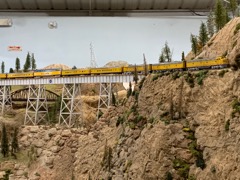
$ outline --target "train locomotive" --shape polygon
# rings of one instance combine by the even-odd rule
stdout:
[[[0,79],[8,79],[29,78],[33,78],[56,77],[65,77],[72,76],[91,75],[95,75],[118,74],[133,74],[136,70],[140,74],[144,73],[146,68],[148,73],[154,73],[168,71],[188,71],[206,69],[216,69],[225,68],[229,67],[229,63],[227,59],[223,57],[219,57],[215,59],[199,59],[187,61],[178,61],[165,63],[151,64],[147,64],[146,66],[142,65],[133,65],[121,67],[111,67],[91,68],[73,69],[67,70],[63,70],[59,68],[49,69],[40,69],[28,72],[16,73],[0,73]]]

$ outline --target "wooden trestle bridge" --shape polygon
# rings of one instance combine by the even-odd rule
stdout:
[[[82,111],[81,90],[81,83],[100,83],[99,99],[98,104],[98,109],[96,117],[98,117],[100,110],[108,108],[111,104],[111,96],[113,92],[113,85],[116,83],[133,82],[133,75],[100,75],[98,76],[82,76],[64,77],[29,79],[5,79],[0,81],[0,115],[4,115],[9,109],[12,109],[12,101],[27,101],[26,111],[25,116],[24,125],[39,125],[42,121],[46,121],[49,119],[49,115],[47,101],[54,101],[57,99],[58,95],[52,91],[46,90],[45,85],[59,84],[63,84],[62,94],[60,95],[61,99],[60,111],[59,116],[59,124],[67,126],[67,127],[80,126],[83,121]],[[11,92],[11,86],[15,85],[27,85],[27,88]],[[139,81],[145,76],[141,75],[138,75]]]

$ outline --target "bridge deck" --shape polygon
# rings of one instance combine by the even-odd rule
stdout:
[[[90,83],[116,83],[129,82],[133,81],[133,79],[134,75],[100,75],[96,76],[81,76],[61,77],[52,77],[38,78],[34,78],[14,79],[6,79],[0,80],[0,86],[11,85],[25,85],[44,84],[71,84]],[[144,76],[142,75],[138,75],[139,79],[140,79]]]

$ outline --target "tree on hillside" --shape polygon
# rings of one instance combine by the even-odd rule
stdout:
[[[19,149],[18,138],[17,137],[18,133],[18,129],[16,128],[14,128],[14,131],[11,144],[12,148],[11,151],[12,153],[16,153]]]
[[[133,80],[135,83],[136,85],[138,81],[139,80],[138,75],[136,64],[135,63],[134,70],[134,75]]]
[[[34,57],[34,53],[32,53],[31,60],[31,69],[34,70],[35,70],[37,66],[36,65],[36,61]]]
[[[208,40],[208,35],[207,28],[205,24],[205,23],[202,22],[200,26],[199,35],[199,43],[201,47],[201,48],[205,46]]]
[[[73,69],[77,69],[77,67],[75,65],[71,68]]]
[[[198,44],[197,37],[195,35],[191,34],[191,39],[190,37],[191,41],[191,45],[192,51],[196,57],[198,50]]]
[[[214,15],[212,10],[211,9],[208,15],[207,24],[207,29],[209,37],[210,38],[213,36],[215,31],[214,30]]]
[[[127,91],[127,98],[129,98],[132,93],[132,85],[130,81],[129,83],[129,87]]]
[[[218,31],[223,28],[226,23],[227,23],[226,10],[224,6],[223,5],[222,0],[216,0],[214,12],[215,18],[215,23],[217,31]]]
[[[15,67],[17,72],[19,71],[21,67],[20,66],[20,60],[17,56],[15,63]]]
[[[8,139],[6,129],[5,124],[2,124],[2,130],[1,145],[1,152],[5,158],[6,157],[7,157],[9,152]]]
[[[147,62],[146,61],[145,54],[143,54],[143,58],[144,70],[144,75],[147,76],[148,72]]]
[[[14,72],[13,68],[10,68],[9,71],[9,73],[14,73]]]
[[[237,11],[238,5],[237,0],[229,0],[229,3],[230,9],[232,13],[233,17],[238,16],[238,12]]]
[[[185,54],[183,50],[182,55],[182,56],[181,60],[184,61],[185,59]]]
[[[159,59],[159,63],[164,63],[165,62],[165,58],[163,52],[161,52]]]
[[[31,57],[29,53],[30,52],[28,52],[24,66],[23,70],[25,71],[23,72],[27,72],[31,66]]]
[[[5,71],[5,65],[4,61],[2,61],[1,66],[1,73],[4,73]]]

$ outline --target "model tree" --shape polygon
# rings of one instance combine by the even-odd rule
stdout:
[[[30,52],[28,52],[24,66],[23,70],[25,71],[23,72],[27,72],[31,66],[31,57],[29,53]]]
[[[207,27],[205,24],[205,23],[202,22],[200,27],[199,34],[199,43],[201,47],[201,48],[205,46],[208,40],[208,36]]]
[[[214,12],[215,18],[215,23],[217,31],[218,31],[223,28],[226,23],[227,23],[226,10],[223,5],[222,0],[216,0],[215,8]]]
[[[213,36],[215,31],[214,30],[214,15],[212,10],[211,10],[208,15],[207,24],[207,29],[209,37],[210,38]]]
[[[5,71],[5,65],[4,61],[2,61],[1,66],[1,73],[4,73]]]
[[[15,68],[17,72],[19,71],[21,67],[20,66],[20,60],[17,56],[15,64]]]
[[[190,40],[191,38],[191,44],[192,52],[194,53],[195,57],[196,57],[198,50],[198,44],[197,37],[195,35],[191,34]]]
[[[34,57],[34,53],[32,53],[31,60],[31,69],[34,70],[35,70],[37,66],[36,65],[36,61]]]
[[[6,157],[7,157],[9,152],[8,139],[6,129],[5,124],[2,124],[2,130],[1,145],[1,152],[5,158]]]

